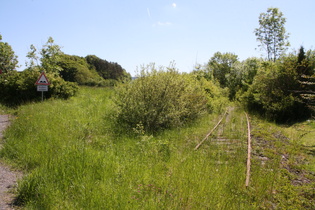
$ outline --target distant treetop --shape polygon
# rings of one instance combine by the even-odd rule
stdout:
[[[258,46],[263,50],[267,52],[267,59],[270,61],[276,61],[279,56],[285,52],[290,44],[288,40],[289,36],[284,26],[286,22],[286,18],[284,17],[282,12],[277,8],[268,8],[266,13],[261,13],[259,17],[259,27],[254,30],[255,36],[256,34],[257,39],[260,43]]]

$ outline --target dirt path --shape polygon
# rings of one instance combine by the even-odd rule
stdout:
[[[10,168],[2,163],[1,161],[0,164],[0,210],[9,210],[14,209],[13,203],[14,199],[14,195],[12,192],[16,183],[17,179],[22,176],[21,173],[14,171],[10,170]],[[1,148],[1,140],[3,136],[3,131],[8,127],[10,123],[9,119],[9,115],[0,115],[0,150]]]

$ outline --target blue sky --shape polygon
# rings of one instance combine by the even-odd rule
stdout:
[[[254,56],[261,56],[261,52],[256,50],[258,43],[253,32],[258,26],[258,18],[260,13],[265,12],[270,7],[278,7],[287,19],[286,28],[290,35],[289,40],[291,44],[290,51],[298,49],[302,45],[307,49],[314,49],[315,39],[315,0],[309,0],[205,0],[0,0],[0,31],[4,41],[10,44],[18,57],[22,71],[26,60],[26,55],[32,43],[39,49],[47,41],[49,36],[53,37],[56,44],[62,46],[62,50],[65,54],[84,56],[92,54],[108,61],[117,62],[131,74],[135,76],[136,68],[154,61],[158,65],[168,66],[171,61],[175,61],[177,68],[182,72],[190,72],[196,63],[205,64],[217,51],[224,52],[231,52],[237,54],[241,60]]]

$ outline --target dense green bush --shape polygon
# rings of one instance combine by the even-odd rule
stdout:
[[[6,71],[2,74],[0,74],[0,103],[10,106],[16,106],[28,102],[37,101],[41,99],[41,93],[37,91],[35,84],[41,72],[45,71],[50,84],[47,92],[44,94],[45,98],[59,98],[66,99],[74,95],[78,88],[76,83],[66,81],[60,77],[60,71],[63,69],[57,64],[61,59],[62,53],[59,46],[55,44],[53,39],[49,37],[48,41],[38,53],[36,48],[32,44],[30,47],[30,52],[28,52],[27,57],[31,60],[27,64],[28,68],[23,71],[19,72],[15,70]]]
[[[78,87],[76,83],[64,81],[61,77],[53,77],[53,75],[46,74],[48,75],[46,76],[50,78],[49,82],[51,83],[49,87],[49,91],[47,93],[47,97],[52,98],[68,99],[70,97],[75,95],[78,90]],[[52,77],[49,77],[50,76]]]
[[[212,74],[214,79],[217,80],[222,88],[227,87],[228,87],[228,80],[227,75],[230,74],[231,71],[234,63],[238,62],[238,56],[232,53],[224,53],[216,52],[211,58],[208,63],[208,70],[210,74]]]
[[[246,92],[253,82],[253,81],[262,62],[262,60],[258,58],[253,57],[245,60],[241,62],[235,62],[232,67],[230,74],[226,75],[228,82],[229,94],[229,98],[232,100],[237,100],[239,96]]]
[[[89,68],[95,70],[100,76],[106,80],[108,79],[120,81],[124,82],[125,81],[130,81],[131,79],[131,75],[117,63],[113,62],[109,62],[103,59],[101,59],[94,55],[89,55],[85,57],[86,61],[90,66]]]
[[[134,128],[141,132],[155,132],[159,130],[172,127],[181,126],[185,123],[196,118],[206,111],[207,105],[207,99],[206,94],[199,82],[192,75],[184,74],[180,74],[173,65],[166,69],[161,67],[157,70],[154,64],[151,64],[142,68],[139,78],[126,85],[120,87],[117,92],[117,97],[115,98],[115,102],[117,110],[116,115],[117,122],[130,128]]]
[[[224,53],[216,52],[205,67],[205,69],[200,68],[197,70],[198,72],[203,71],[203,76],[205,79],[214,81],[219,84],[221,88],[228,88],[228,96],[230,100],[235,100],[241,94],[246,91],[247,91],[248,87],[252,84],[253,79],[256,74],[260,64],[262,61],[261,59],[253,57],[254,58],[249,58],[243,61],[238,61],[238,56],[232,53]]]
[[[22,71],[24,72],[11,71],[7,73],[0,76],[0,90],[1,88],[0,96],[0,100],[3,104],[11,106],[12,105],[19,105],[19,104],[35,100],[37,100],[41,99],[40,97],[40,93],[37,92],[35,83],[37,80],[40,74],[39,72],[28,70]]]
[[[76,82],[80,85],[85,85],[96,86],[102,83],[105,80],[93,69],[89,69],[89,66],[85,59],[81,57],[72,55],[62,54],[57,64],[57,65],[61,67],[60,75],[65,81]]]
[[[95,56],[90,55],[85,58],[73,55],[61,54],[58,60],[57,66],[61,68],[60,72],[60,76],[66,81],[75,82],[81,85],[93,86],[106,87],[112,87],[122,82],[126,82],[131,80],[131,76],[117,63],[108,62],[99,58]]]
[[[40,72],[34,69],[29,68],[21,72],[13,71],[0,75],[0,103],[10,106],[18,105],[26,102],[37,101],[41,99],[41,93],[37,91],[35,83],[40,75]],[[46,75],[50,83],[49,87],[49,91],[44,94],[46,98],[59,98],[66,99],[74,95],[78,88],[76,84],[71,82],[66,82],[61,78],[51,73],[47,73]]]
[[[255,78],[253,83],[245,94],[241,98],[246,107],[250,110],[255,111],[260,113],[268,119],[279,122],[285,122],[298,120],[309,116],[310,111],[307,105],[301,99],[298,93],[301,87],[297,70],[297,58],[291,55],[291,56],[284,57],[276,62],[266,62],[261,65]]]
[[[3,42],[2,40],[2,36],[0,33],[0,75],[2,71],[4,73],[5,73],[16,69],[18,62],[17,57],[14,52],[11,46],[7,42]]]
[[[229,93],[229,89],[227,88],[221,88],[219,83],[216,81],[210,78],[208,72],[207,74],[207,70],[201,68],[196,70],[192,71],[192,76],[196,79],[197,79],[202,88],[206,93],[207,99],[207,108],[209,112],[218,112],[216,113],[224,112],[227,106],[230,102],[228,97]]]

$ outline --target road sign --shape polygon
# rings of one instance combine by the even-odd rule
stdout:
[[[46,85],[37,85],[37,91],[48,91],[48,86]]]
[[[44,91],[48,91],[48,85],[50,85],[50,83],[49,83],[47,78],[44,72],[42,72],[40,76],[37,80],[35,84],[36,86],[37,84],[37,91],[40,91],[42,96],[42,102],[43,100],[43,93]]]
[[[49,83],[47,78],[44,72],[42,72],[40,76],[36,82],[35,85],[50,85],[50,83]]]

